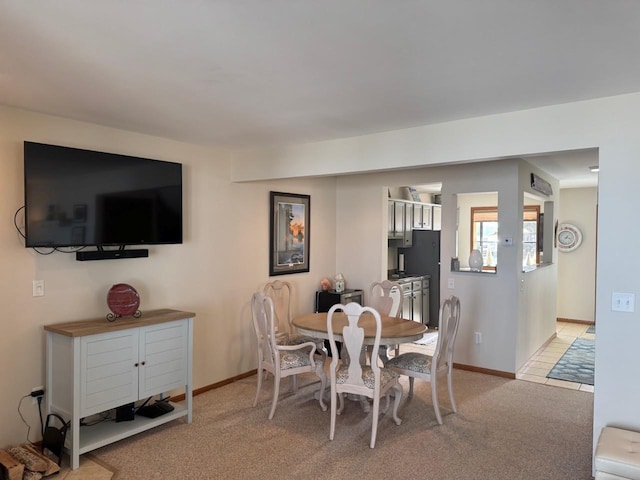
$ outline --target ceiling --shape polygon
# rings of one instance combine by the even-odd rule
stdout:
[[[627,0],[138,0],[134,2],[94,0],[8,0],[0,3],[0,104],[198,144],[237,147],[251,147],[327,140],[640,91],[640,2]],[[554,164],[554,157],[535,160]]]

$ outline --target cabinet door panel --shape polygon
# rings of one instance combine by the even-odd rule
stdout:
[[[86,402],[89,407],[81,415],[81,417],[91,415],[136,401],[130,396],[132,385],[128,384],[129,385],[123,385],[103,391],[99,391],[93,394],[86,395],[85,398]]]
[[[140,359],[141,363],[139,381],[139,394],[141,398],[146,397],[184,386],[187,370],[188,339],[187,334],[187,324],[184,320],[146,327],[140,328]]]
[[[125,374],[131,374],[131,370],[137,360],[129,359],[124,360],[124,361],[95,366],[87,370],[86,378],[88,382],[94,382],[111,376]]]
[[[405,229],[405,204],[402,202],[394,202],[394,238],[403,238],[403,234]]]
[[[135,365],[138,357],[138,329],[122,330],[116,336],[113,332],[83,337],[81,341],[80,392],[80,416],[86,416],[138,400],[138,369]]]

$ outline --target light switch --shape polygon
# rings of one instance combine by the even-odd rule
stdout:
[[[35,297],[40,297],[44,296],[44,280],[33,280],[32,289],[32,296]]]
[[[453,278],[449,278],[448,281],[448,288],[450,289],[454,289],[455,287],[455,279]]]
[[[612,311],[626,312],[630,313],[635,311],[635,295],[631,293],[612,292]]]

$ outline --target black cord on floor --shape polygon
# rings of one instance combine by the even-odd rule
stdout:
[[[44,437],[44,425],[42,411],[42,401],[43,397],[38,395],[37,399],[39,416],[40,420],[41,430],[41,436]]]
[[[22,414],[20,409],[23,401],[25,398],[29,398],[32,396],[29,394],[22,397],[21,398],[18,405],[18,413],[21,419],[28,429],[26,438],[28,443],[32,443],[29,439],[29,435],[30,433],[31,427]]]

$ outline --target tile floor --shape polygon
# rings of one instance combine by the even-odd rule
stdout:
[[[576,338],[581,337],[595,339],[595,334],[587,334],[586,331],[590,325],[564,322],[557,322],[557,336],[547,346],[542,348],[529,359],[516,375],[517,379],[560,387],[590,392],[595,391],[592,385],[571,382],[547,378],[546,376],[556,363],[566,351]]]

